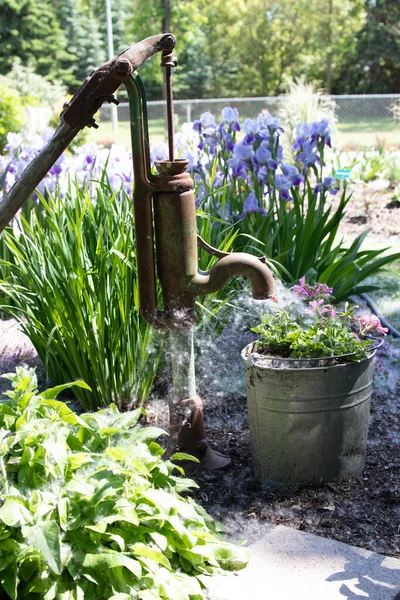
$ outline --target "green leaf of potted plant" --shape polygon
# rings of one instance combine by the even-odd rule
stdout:
[[[294,294],[301,297],[300,303],[295,303],[286,311],[278,307],[262,317],[262,323],[252,330],[259,334],[259,339],[242,350],[245,366],[251,445],[255,472],[261,479],[282,482],[315,482],[332,479],[339,480],[352,476],[360,475],[364,467],[375,354],[382,341],[369,336],[373,332],[387,335],[376,316],[354,317],[355,306],[346,305],[340,311],[327,302],[333,290],[323,284],[308,285],[302,277],[299,285],[292,288]]]

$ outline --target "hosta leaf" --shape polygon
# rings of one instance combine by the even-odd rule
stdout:
[[[4,569],[0,573],[0,583],[4,590],[12,600],[17,600],[17,588],[18,584],[17,569],[17,564],[18,563],[14,562],[10,564]]]
[[[45,391],[41,393],[41,397],[45,399],[53,400],[63,391],[70,388],[75,386],[91,391],[91,388],[82,380],[76,380],[76,381],[56,386],[57,387],[50,388]]]
[[[18,498],[8,497],[0,509],[0,521],[1,521],[10,527],[20,527],[32,521],[32,517],[29,511],[24,505],[23,499]]]
[[[96,571],[100,571],[118,567],[124,567],[134,574],[137,579],[140,579],[142,575],[142,570],[139,562],[121,553],[113,552],[104,552],[100,554],[86,554],[82,567],[86,571],[88,569]]]
[[[60,575],[61,571],[60,535],[60,529],[56,521],[52,520],[42,522],[38,525],[32,526],[24,526],[21,530],[27,544],[32,546],[40,551],[45,561],[49,567],[55,574]]]
[[[122,429],[127,430],[134,426],[137,422],[141,414],[143,414],[146,412],[141,408],[121,414],[114,422],[114,426]]]
[[[224,570],[240,570],[246,567],[248,563],[250,554],[248,549],[242,546],[234,547],[230,544],[222,541],[215,543],[209,542],[204,546],[198,546],[191,552],[202,552],[203,556],[213,556]]]
[[[200,463],[199,459],[189,454],[181,452],[176,452],[178,453],[173,454],[170,459],[171,461],[176,460],[186,460],[198,463]]]
[[[150,440],[154,440],[163,435],[168,435],[165,431],[159,428],[155,427],[143,427],[135,429],[131,432],[131,440],[139,441],[139,440],[144,442]]]
[[[66,531],[70,531],[75,529],[79,526],[80,522],[81,515],[78,504],[72,501],[66,497],[62,497],[58,503],[58,509],[59,519],[60,525],[62,530]]]
[[[150,536],[157,545],[162,551],[166,550],[168,546],[168,540],[166,536],[161,534],[157,532],[152,532],[151,531]]]
[[[157,594],[154,593],[150,590],[144,590],[138,593],[138,598],[141,600],[160,600],[161,597]]]
[[[143,544],[138,543],[130,546],[130,550],[137,556],[141,557],[148,558],[155,561],[170,570],[171,566],[169,561],[162,553]]]
[[[84,453],[77,453],[73,454],[69,454],[68,459],[69,466],[72,471],[76,470],[80,467],[85,464],[92,463],[93,459],[90,454]]]

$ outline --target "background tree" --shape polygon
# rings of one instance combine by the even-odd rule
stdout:
[[[73,55],[68,52],[67,40],[58,20],[54,6],[49,0],[43,0],[39,3],[34,0],[0,0],[0,74],[7,74],[11,69],[14,58],[19,57],[23,64],[31,64],[37,73],[49,79],[59,79],[69,85],[73,79],[72,66],[76,59]]]
[[[74,57],[74,61],[71,68],[73,76],[69,83],[69,91],[72,92],[93,69],[106,59],[105,47],[103,37],[100,31],[98,20],[94,18],[91,7],[83,8],[80,0],[64,0],[58,5],[56,10],[60,25],[68,42],[68,53]]]
[[[400,5],[398,0],[366,0],[367,18],[364,26],[357,35],[357,43],[355,51],[343,69],[342,87],[338,83],[336,90],[342,88],[348,93],[398,93],[400,89]]]

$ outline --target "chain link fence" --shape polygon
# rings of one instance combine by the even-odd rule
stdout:
[[[338,130],[350,139],[357,138],[361,144],[369,138],[385,138],[396,144],[400,144],[400,94],[383,94],[381,95],[336,95],[320,97],[323,103],[329,102],[337,123]],[[224,106],[237,107],[241,119],[254,118],[262,111],[267,111],[274,116],[279,116],[280,109],[285,105],[285,95],[276,97],[202,99],[180,100],[174,100],[175,127],[179,128],[183,123],[198,120],[203,112],[210,112],[218,119]],[[166,110],[164,101],[150,101],[148,105],[148,115],[151,131],[155,129],[158,133],[158,141],[163,137],[166,126]],[[129,122],[129,108],[128,103],[120,103],[118,107],[118,120],[121,124]],[[111,105],[102,105],[100,122],[111,122]]]

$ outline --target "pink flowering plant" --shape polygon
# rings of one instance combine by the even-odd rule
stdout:
[[[306,283],[304,276],[292,289],[293,295],[301,299],[303,310],[299,313],[294,310],[282,310],[277,305],[271,313],[263,315],[261,324],[251,330],[259,334],[259,339],[257,345],[257,351],[265,354],[287,358],[301,358],[310,359],[315,358],[342,357],[344,362],[358,360],[367,357],[368,351],[373,349],[376,345],[376,341],[371,335],[388,334],[388,329],[382,326],[376,315],[355,317],[354,313],[358,306],[347,303],[340,309],[333,306],[330,302],[332,298],[332,289],[324,284],[317,283],[312,285]]]

